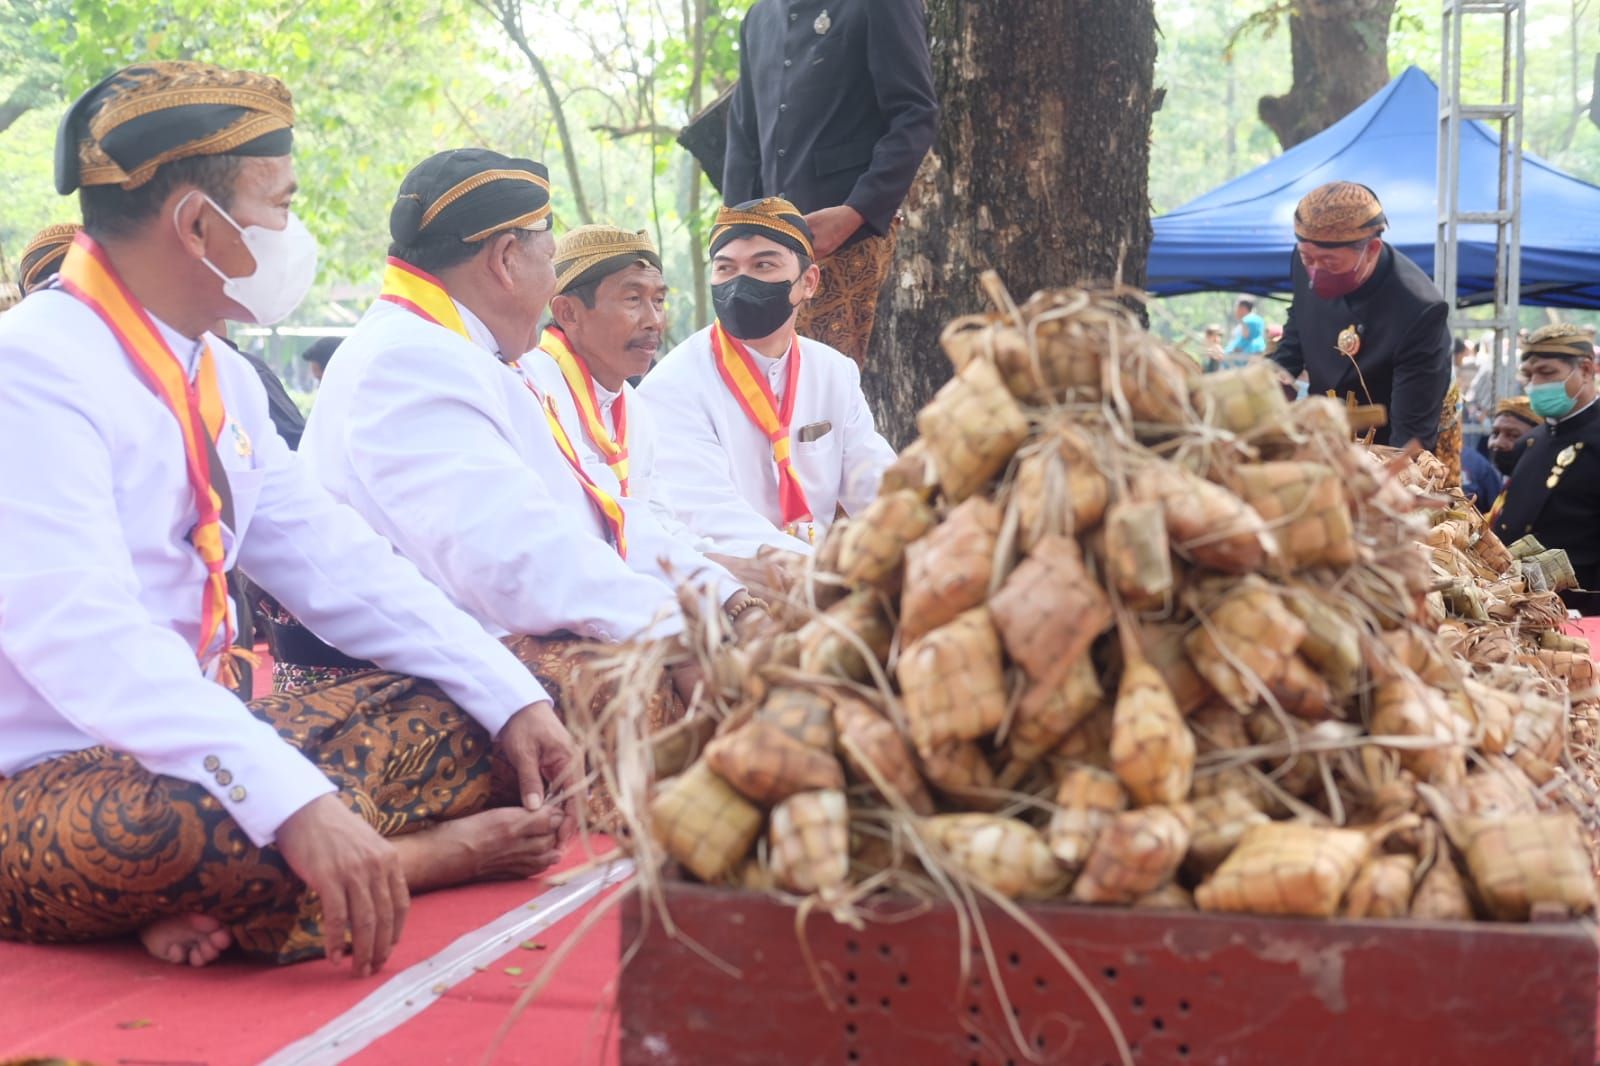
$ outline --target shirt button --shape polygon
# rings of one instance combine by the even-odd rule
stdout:
[[[792,60],[788,59],[785,59],[783,65],[786,69],[792,67]]]
[[[777,153],[780,158],[786,157],[786,149],[780,148]]]
[[[216,783],[220,786],[228,786],[232,781],[232,776],[230,772],[225,770],[220,770],[215,775]]]
[[[245,801],[247,794],[245,788],[241,786],[234,786],[229,793],[229,799],[236,803]]]
[[[798,17],[798,13],[791,12],[788,17],[791,22],[796,21]]]
[[[786,112],[788,106],[785,102],[779,105],[779,112]]]
[[[220,768],[220,759],[214,755],[205,757],[203,765],[207,772],[214,772]]]

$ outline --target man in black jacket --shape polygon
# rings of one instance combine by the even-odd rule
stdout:
[[[1311,395],[1328,394],[1359,405],[1378,404],[1388,408],[1388,423],[1375,434],[1375,443],[1403,446],[1414,440],[1430,450],[1437,446],[1444,397],[1450,386],[1453,344],[1446,303],[1432,281],[1408,258],[1381,239],[1388,222],[1376,195],[1364,185],[1339,181],[1319,187],[1302,198],[1294,216],[1297,245],[1291,261],[1294,295],[1282,339],[1272,357],[1293,377],[1305,370]]]
[[[798,331],[864,361],[879,294],[893,257],[895,217],[936,134],[938,118],[923,0],[757,0],[741,29],[740,81],[731,102],[723,189],[728,206],[766,197],[788,198],[806,215],[822,270],[822,288],[802,313]]]

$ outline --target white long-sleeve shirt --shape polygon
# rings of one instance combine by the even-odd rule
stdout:
[[[374,303],[327,369],[299,451],[332,495],[349,503],[464,609],[497,634],[546,635],[564,631],[604,641],[677,634],[684,626],[673,589],[663,577],[659,558],[669,554],[668,539],[641,509],[624,508],[629,551],[626,562],[607,539],[607,528],[551,435],[536,382],[498,357],[493,336],[469,308],[456,303],[472,341],[384,300]],[[674,574],[679,581],[699,577],[728,583],[723,599],[739,588],[719,567],[712,574]]]
[[[41,291],[0,318],[0,765],[7,776],[56,756],[100,744],[133,755],[147,770],[200,784],[218,800],[257,844],[270,844],[284,819],[336,787],[225,688],[204,677],[196,656],[205,569],[186,536],[197,518],[178,421],[143,381],[106,326],[84,305],[62,291]],[[235,528],[223,530],[228,557],[328,643],[389,669],[431,679],[494,734],[517,709],[548,696],[512,654],[426,582],[350,509],[339,506],[314,483],[272,428],[261,383],[249,364],[219,341],[212,344],[227,420],[217,448],[232,494]],[[201,345],[157,323],[167,341],[193,374]]]
[[[895,452],[878,433],[861,388],[859,370],[850,358],[819,342],[800,337],[801,365],[790,432],[793,464],[814,520],[791,535],[783,530],[776,469],[769,440],[750,420],[717,371],[707,327],[684,341],[647,374],[639,389],[658,428],[656,475],[665,486],[664,498],[682,523],[714,544],[711,550],[738,557],[752,557],[764,546],[809,553],[841,507],[847,515],[857,513],[873,500],[884,470],[894,461]],[[780,404],[786,384],[789,355],[773,360],[752,352]]]
[[[694,532],[678,518],[667,498],[668,488],[658,475],[657,458],[659,432],[648,404],[632,385],[624,382],[620,391],[612,392],[596,381],[593,386],[600,417],[612,439],[616,439],[616,402],[623,399],[626,413],[630,507],[647,507],[655,523],[681,546],[698,555],[715,549],[712,541]],[[559,415],[587,470],[608,492],[619,493],[621,486],[607,459],[584,428],[577,405],[556,361],[538,349],[522,359],[521,364],[557,405]],[[673,557],[674,571],[680,572],[694,560],[680,553]]]

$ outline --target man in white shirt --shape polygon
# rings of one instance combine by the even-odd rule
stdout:
[[[548,394],[518,361],[535,347],[539,322],[554,289],[548,179],[543,165],[478,148],[439,153],[415,167],[403,182],[389,221],[393,242],[380,296],[342,346],[324,378],[299,453],[330,493],[352,506],[458,604],[496,635],[517,635],[519,654],[562,701],[573,694],[574,638],[604,641],[674,637],[685,629],[675,590],[679,581],[703,584],[736,616],[757,605],[734,579],[664,531],[647,508],[618,492],[616,479],[590,473]],[[656,726],[680,713],[668,686],[645,712]]]
[[[720,210],[709,242],[716,321],[675,348],[645,379],[639,390],[659,427],[658,474],[677,517],[724,554],[748,559],[772,552],[809,553],[838,513],[856,514],[874,498],[883,470],[894,461],[894,451],[876,431],[854,361],[831,348],[796,335],[795,323],[800,306],[815,294],[819,280],[806,221],[788,200],[770,198]]]
[[[541,687],[507,651],[306,476],[272,428],[256,372],[206,330],[221,318],[271,324],[290,312],[312,282],[316,245],[292,213],[292,99],[277,79],[190,63],[147,63],[114,73],[73,104],[58,133],[57,189],[80,190],[84,224],[56,279],[0,321],[0,544],[0,939],[69,942],[138,933],[151,953],[179,964],[205,965],[230,943],[280,961],[350,954],[357,976],[380,968],[399,937],[411,892],[479,877],[525,875],[551,863],[572,827],[573,746]],[[303,695],[243,703],[225,688],[233,630],[225,573],[236,565],[339,647],[389,669]],[[491,752],[504,756],[519,781],[495,781]]]

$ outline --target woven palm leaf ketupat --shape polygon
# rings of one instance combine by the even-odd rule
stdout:
[[[1268,583],[1251,576],[1240,581],[1200,612],[1203,623],[1185,638],[1185,645],[1197,670],[1229,704],[1243,713],[1261,699],[1261,688],[1270,689],[1284,679],[1307,628]]]
[[[1064,870],[1075,874],[1086,861],[1098,834],[1114,815],[1128,807],[1128,795],[1114,774],[1090,767],[1079,766],[1069,770],[1061,779],[1055,794],[1056,811],[1052,814],[1047,834],[1050,849]]]
[[[1021,451],[1010,501],[1019,514],[1021,546],[1028,552],[1044,537],[1053,534],[1075,535],[1090,531],[1102,522],[1110,497],[1110,485],[1104,473],[1097,467],[1091,440],[1070,425],[1059,425]]]
[[[1235,473],[1236,490],[1273,531],[1283,562],[1292,570],[1320,566],[1343,567],[1355,563],[1357,556],[1352,520],[1340,481],[1332,468],[1322,464],[1299,462],[1275,462],[1241,466]]]
[[[982,604],[988,592],[1002,521],[1002,510],[987,498],[976,497],[955,508],[937,528],[908,547],[906,555],[906,579],[901,601],[901,639],[908,642],[950,621],[962,612]]]
[[[1379,854],[1369,859],[1357,874],[1347,893],[1343,914],[1352,918],[1388,918],[1407,917],[1410,913],[1418,861],[1412,854]]]
[[[1092,659],[1086,653],[1071,661],[1062,680],[1032,684],[1023,694],[1005,734],[1004,754],[1008,759],[998,778],[999,788],[1015,788],[1026,772],[1065,740],[1102,702],[1104,697]]]
[[[1089,579],[1077,541],[1053,534],[1041,540],[990,600],[990,610],[1008,655],[1034,682],[1048,682],[1059,677],[1088,652],[1090,644],[1110,626],[1112,619],[1111,605],[1102,589]]]
[[[1240,368],[1203,375],[1193,381],[1191,391],[1192,404],[1205,423],[1239,434],[1248,434],[1265,427],[1282,425],[1290,419],[1289,407],[1274,368],[1265,362],[1257,362]]]
[[[966,813],[939,815],[919,822],[919,830],[924,838],[945,852],[958,867],[978,882],[1009,898],[1029,897],[1044,898],[1059,894],[1068,879],[1053,857],[1044,839],[1035,829],[1015,819],[983,814]]]
[[[819,749],[800,742],[771,722],[756,720],[737,730],[717,738],[707,747],[706,760],[711,769],[748,799],[763,805],[773,805],[799,792],[823,789],[843,789],[843,769],[829,749]]]
[[[1231,491],[1197,476],[1174,464],[1157,461],[1144,466],[1134,477],[1134,496],[1161,503],[1171,545],[1176,552],[1204,567],[1228,573],[1244,574],[1259,572],[1278,548],[1260,515]]]
[[[1104,561],[1114,587],[1123,600],[1135,608],[1159,607],[1175,590],[1175,579],[1162,505],[1159,501],[1123,499],[1111,505],[1106,514],[1104,536]]]
[[[1591,914],[1595,905],[1595,881],[1582,844],[1578,821],[1569,814],[1517,816],[1495,820],[1468,819],[1462,830],[1467,861],[1475,883],[1492,915],[1503,920],[1527,920],[1535,906],[1546,906],[1571,915]]]
[[[835,789],[797,793],[777,805],[772,812],[770,835],[773,873],[781,887],[803,895],[821,894],[826,898],[839,893],[845,888],[849,873],[849,808],[844,792]]]
[[[897,669],[914,745],[924,755],[951,740],[973,740],[994,731],[1005,718],[1007,700],[1000,643],[987,608],[977,608],[967,612],[903,650]]]
[[[1342,897],[1370,852],[1368,835],[1355,830],[1321,828],[1300,824],[1275,822],[1250,827],[1216,873],[1196,890],[1196,903],[1200,910],[1329,918],[1337,912]]]
[[[779,686],[770,690],[756,712],[756,720],[775,726],[803,744],[826,753],[834,751],[836,736],[833,700],[819,692],[807,689]]]
[[[710,768],[708,763],[701,760],[681,775],[665,783],[650,804],[650,822],[653,833],[670,854],[704,882],[715,882],[735,868],[749,851],[761,829],[762,814]]]
[[[843,533],[837,562],[841,576],[853,583],[881,586],[889,585],[898,574],[903,563],[907,546],[927,533],[935,523],[935,515],[915,491],[901,490],[880,496]]]
[[[1125,664],[1113,716],[1111,758],[1114,771],[1137,805],[1176,804],[1188,797],[1192,781],[1196,750],[1194,738],[1157,671],[1136,654]]]
[[[1184,815],[1168,807],[1153,806],[1116,814],[1098,833],[1084,868],[1072,887],[1072,899],[1087,903],[1130,903],[1167,885],[1176,873],[1190,842],[1190,830]]]
[[[834,703],[834,719],[844,761],[858,779],[878,789],[882,783],[916,814],[926,816],[934,813],[934,804],[921,777],[917,772],[911,748],[891,722],[863,700],[844,696]]]
[[[943,492],[952,503],[960,502],[980,491],[1001,471],[1028,434],[1027,419],[991,362],[975,360],[942,388],[917,418],[919,432],[928,443]]]

